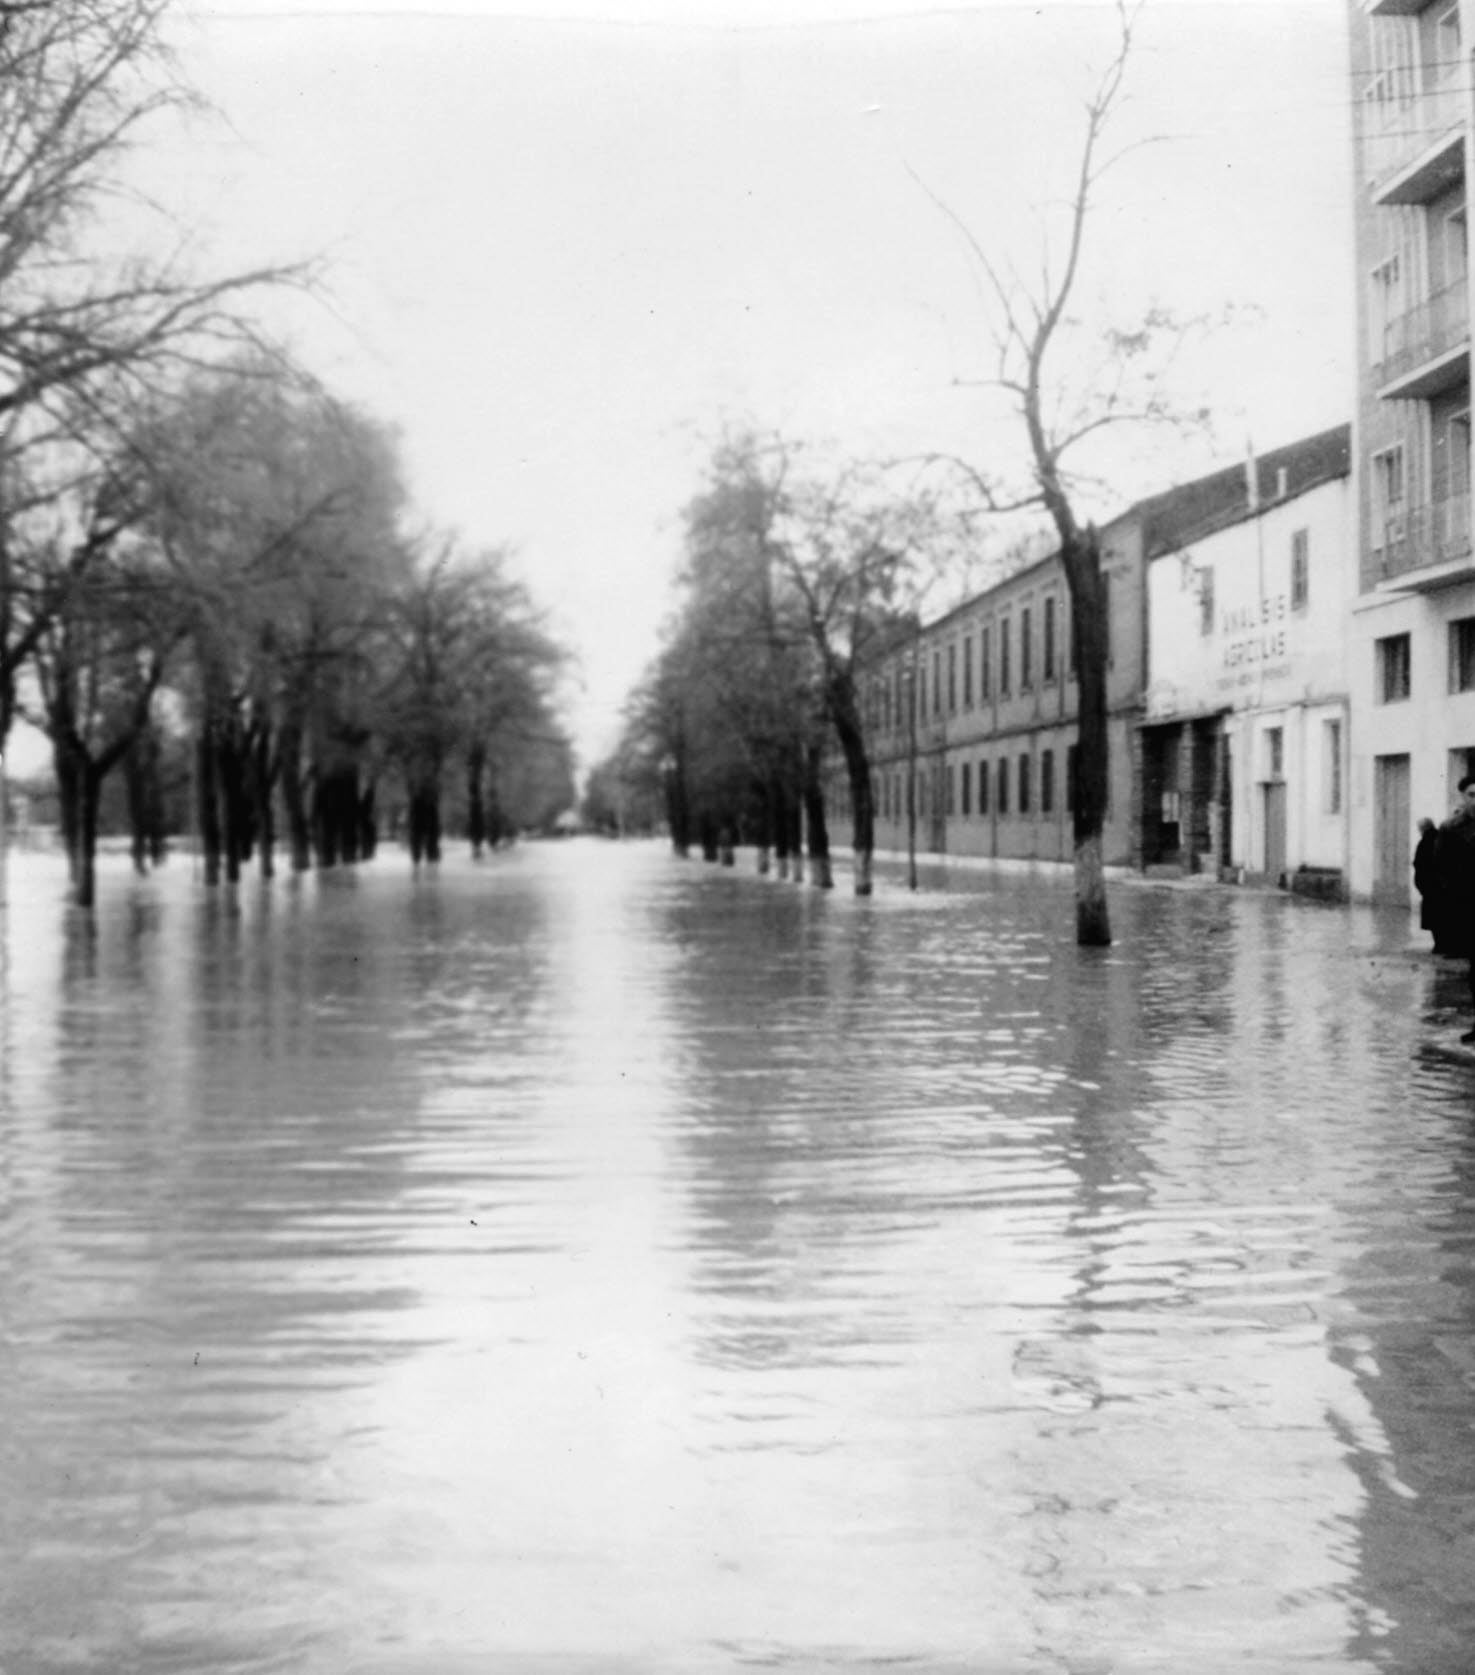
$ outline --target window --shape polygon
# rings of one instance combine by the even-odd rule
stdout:
[[[925,719],[927,702],[926,683],[926,669],[919,659],[915,672],[916,681],[915,692],[914,719],[919,720]]]
[[[1401,262],[1395,253],[1376,266],[1370,276],[1369,299],[1369,355],[1374,364],[1384,361],[1390,352],[1393,329],[1403,312]]]
[[[956,806],[955,799],[955,773],[953,765],[949,764],[943,769],[945,788],[945,814],[950,817],[954,815]]]
[[[942,661],[941,650],[933,652],[932,681],[933,705],[933,716],[940,716],[942,712]]]
[[[1215,598],[1215,572],[1211,566],[1197,568],[1196,574],[1198,585],[1199,619],[1199,629],[1202,636],[1212,635],[1214,624]]]
[[[895,676],[895,695],[894,710],[897,726],[900,727],[903,723],[905,715],[904,699],[905,681],[903,668],[898,665]]]
[[[1453,67],[1460,63],[1460,41],[1459,4],[1452,4],[1436,14],[1433,79],[1436,83],[1449,81],[1453,75]]]
[[[980,630],[980,702],[986,702],[991,695],[992,672],[991,667],[991,630],[986,626]]]
[[[1065,812],[1074,812],[1076,797],[1077,746],[1071,745],[1067,747],[1065,770]]]
[[[1020,814],[1030,813],[1031,803],[1031,758],[1026,754],[1021,754],[1018,758],[1018,810]]]
[[[950,643],[947,649],[947,708],[950,715],[957,714],[957,643]]]
[[[1040,755],[1040,811],[1045,814],[1053,813],[1054,799],[1054,751],[1046,748]]]
[[[1264,740],[1266,779],[1276,781],[1284,778],[1284,732],[1282,727],[1273,727],[1265,729]]]
[[[1011,626],[1009,617],[1002,617],[999,622],[999,691],[1001,696],[1009,696],[1011,688]]]
[[[1449,689],[1452,693],[1475,690],[1475,617],[1453,620],[1449,626]]]
[[[962,817],[968,818],[971,813],[971,793],[970,764],[965,762],[960,765],[960,804]]]
[[[1001,757],[997,765],[997,812],[1001,817],[1009,813],[1009,759]]]
[[[1324,789],[1323,804],[1326,814],[1336,815],[1342,812],[1343,793],[1342,786],[1342,724],[1340,719],[1328,719],[1323,722],[1323,783]]]
[[[1309,530],[1301,529],[1293,532],[1291,555],[1291,609],[1297,611],[1306,609],[1309,596]]]
[[[1382,546],[1389,540],[1401,539],[1403,534],[1402,519],[1404,507],[1404,449],[1399,445],[1373,454],[1372,469],[1374,528],[1373,537],[1375,545]]]
[[[1405,633],[1379,639],[1375,643],[1376,671],[1376,701],[1384,704],[1409,699],[1411,692],[1411,647],[1409,634]]]
[[[973,644],[971,636],[965,636],[962,643],[963,681],[963,702],[965,709],[971,709],[974,703],[973,690]]]
[[[1023,693],[1031,688],[1033,678],[1032,667],[1033,638],[1032,627],[1032,608],[1026,607],[1021,610],[1020,625],[1020,689]]]
[[[1446,269],[1445,278],[1447,284],[1454,284],[1468,272],[1468,225],[1466,208],[1462,205],[1445,216],[1444,224],[1445,264]]]
[[[1044,599],[1042,623],[1042,679],[1047,685],[1056,679],[1056,662],[1057,600],[1053,595]]]
[[[987,761],[981,758],[978,763],[977,781],[978,785],[978,812],[980,816],[985,815],[989,812],[989,788],[990,784]]]

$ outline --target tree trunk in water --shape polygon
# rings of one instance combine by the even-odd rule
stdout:
[[[422,861],[435,865],[440,859],[440,836],[439,785],[437,779],[428,775],[417,780],[411,791],[408,815],[410,848],[412,861],[417,867]]]
[[[699,839],[704,861],[714,863],[718,860],[719,850],[716,822],[708,815],[702,815],[699,824]]]
[[[426,789],[425,846],[426,860],[432,864],[438,864],[441,858],[441,823],[439,797],[439,780],[432,782]]]
[[[238,724],[233,720],[224,726],[217,726],[212,733],[217,761],[216,765],[223,816],[223,855],[226,881],[233,884],[239,881],[242,863],[249,858],[252,846],[251,822],[246,780],[247,750]]]
[[[360,802],[357,765],[350,764],[339,770],[334,804],[334,816],[338,823],[340,852],[345,864],[355,864],[360,858],[360,833],[359,810]]]
[[[163,760],[159,737],[149,725],[134,746],[142,751],[140,764],[141,778],[143,838],[147,863],[156,869],[167,857],[167,821],[163,779]]]
[[[1073,812],[1077,943],[1081,946],[1109,946],[1112,939],[1107,905],[1103,859],[1103,836],[1108,792],[1107,661],[1109,642],[1097,536],[1094,527],[1061,547],[1071,593],[1074,629],[1072,639],[1079,698]]]
[[[422,827],[422,809],[418,789],[410,787],[407,811],[407,838],[412,866],[418,868],[424,857],[424,843]]]
[[[68,862],[69,880],[75,892],[80,852],[81,810],[80,763],[71,748],[60,739],[53,741],[53,760],[58,792],[58,810],[61,835]]]
[[[373,859],[377,849],[378,832],[376,814],[376,783],[371,779],[365,787],[358,799],[356,814],[359,834],[359,852],[364,860]]]
[[[788,838],[787,846],[789,853],[792,879],[796,883],[804,883],[804,859],[802,789],[802,782],[798,794],[790,794],[786,799],[786,807]]]
[[[845,761],[853,809],[854,888],[858,896],[869,896],[873,891],[872,868],[874,848],[874,809],[869,761],[860,717],[851,685],[831,682],[830,711]]]
[[[279,737],[278,752],[279,769],[293,871],[307,871],[312,865],[311,829],[303,783],[302,750],[302,736],[300,727],[295,721],[284,724]]]
[[[473,858],[480,859],[486,839],[486,822],[483,795],[483,784],[485,761],[485,750],[477,745],[468,752],[467,763],[468,837]]]
[[[833,888],[833,881],[824,798],[820,777],[822,747],[813,743],[805,753],[803,795],[812,883],[821,888]]]
[[[755,868],[758,876],[766,876],[772,868],[772,847],[774,824],[774,792],[772,787],[759,784],[756,788],[758,795],[759,825],[756,844]]]
[[[78,781],[79,799],[76,861],[73,868],[73,900],[78,907],[91,908],[95,901],[95,864],[101,777],[90,763],[82,763],[79,770]]]
[[[251,796],[254,806],[259,845],[261,877],[268,879],[274,877],[275,867],[274,851],[276,834],[273,795],[272,730],[264,706],[259,708],[253,724],[251,744]]]
[[[212,742],[213,723],[205,721],[196,742],[196,790],[197,816],[203,867],[203,881],[208,886],[218,886],[221,875],[221,836],[216,779],[216,757]]]
[[[151,724],[141,731],[128,752],[128,761],[138,770],[139,826],[136,830],[135,841],[141,841],[145,866],[156,868],[167,858],[167,825],[163,778],[163,763],[160,742]]]

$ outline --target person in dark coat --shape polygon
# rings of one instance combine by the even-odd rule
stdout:
[[[1459,781],[1460,804],[1448,820],[1439,828],[1437,853],[1439,885],[1448,916],[1447,922],[1451,939],[1470,959],[1469,976],[1472,1004],[1475,1008],[1475,775],[1468,774]],[[1475,1044],[1475,1027],[1460,1037],[1463,1042]]]
[[[1413,857],[1413,874],[1415,886],[1420,896],[1420,926],[1432,934],[1435,955],[1458,952],[1449,943],[1449,929],[1439,870],[1439,831],[1434,821],[1426,817],[1418,822],[1419,837]]]

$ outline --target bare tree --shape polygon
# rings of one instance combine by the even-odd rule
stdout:
[[[1073,817],[1077,941],[1084,946],[1111,942],[1102,848],[1108,789],[1107,666],[1108,630],[1098,531],[1080,512],[1080,486],[1072,459],[1081,445],[1113,425],[1173,421],[1179,417],[1163,392],[1162,367],[1182,342],[1183,328],[1164,310],[1152,307],[1131,330],[1100,333],[1091,353],[1081,354],[1070,310],[1081,276],[1087,236],[1102,177],[1125,152],[1106,152],[1113,119],[1119,112],[1141,4],[1116,0],[1116,48],[1085,104],[1084,129],[1072,189],[1064,213],[1064,254],[1057,264],[1043,251],[1037,281],[1025,282],[993,255],[965,221],[913,176],[962,235],[983,278],[991,307],[995,359],[986,384],[1008,396],[1026,434],[1033,483],[1020,493],[1009,493],[991,474],[965,467],[988,513],[1045,512],[1053,526],[1073,608],[1073,662],[1078,684],[1078,740]],[[1067,342],[1078,358],[1067,363]]]
[[[172,74],[161,31],[167,0],[0,0],[0,748],[9,726],[17,674],[65,603],[68,589],[85,581],[96,547],[81,546],[36,589],[13,571],[9,531],[14,516],[33,509],[39,486],[58,477],[51,455],[75,456],[78,435],[123,427],[144,386],[161,372],[215,355],[223,339],[237,345],[253,331],[235,311],[243,293],[260,284],[306,277],[302,269],[268,268],[204,281],[175,260],[137,257],[113,248],[105,212],[127,198],[120,165],[151,120],[192,99]]]

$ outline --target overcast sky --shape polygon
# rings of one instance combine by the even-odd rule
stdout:
[[[884,0],[612,5],[444,4],[192,0],[174,31],[183,73],[215,107],[139,158],[147,185],[220,266],[317,255],[326,259],[327,297],[277,304],[272,321],[335,387],[401,428],[418,512],[478,543],[514,542],[522,568],[582,660],[573,725],[585,763],[613,743],[621,700],[652,652],[680,542],[680,509],[697,484],[705,443],[724,420],[746,420],[859,453],[952,449],[1001,466],[1019,450],[966,381],[981,370],[987,320],[963,240],[913,176],[965,218],[983,243],[1032,274],[1048,209],[1068,188],[1080,132],[1080,93],[1111,47],[1111,12],[1099,4],[985,4],[932,9]],[[1352,343],[1349,101],[1342,6],[1334,0],[1148,0],[1120,136],[1155,139],[1115,170],[1092,225],[1083,301],[1127,319],[1156,299],[1187,313],[1238,305],[1237,323],[1184,370],[1216,417],[1215,440],[1148,437],[1111,461],[1119,502],[1257,446],[1267,448],[1350,416]]]

